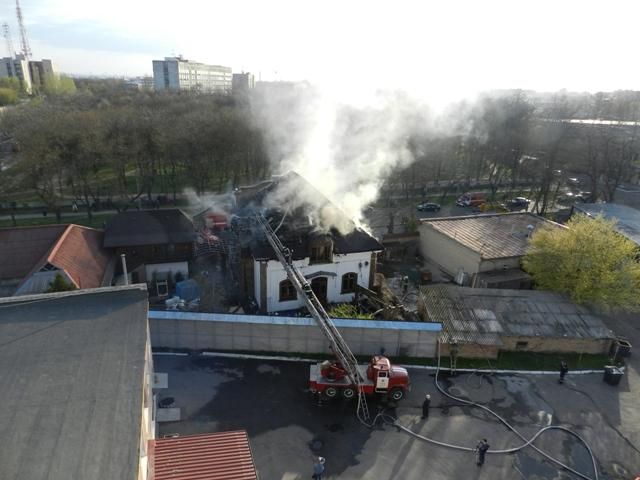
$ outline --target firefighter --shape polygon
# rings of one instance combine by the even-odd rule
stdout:
[[[312,478],[315,480],[321,480],[325,470],[325,458],[323,457],[318,457],[316,462],[314,463],[313,468],[313,473]]]
[[[568,371],[568,367],[567,363],[563,360],[561,360],[560,365],[560,370],[559,368],[560,373],[560,377],[559,378],[558,383],[563,384],[564,382],[564,378]]]
[[[484,464],[486,452],[488,451],[490,447],[487,441],[487,439],[481,439],[483,440],[479,441],[476,447],[475,451],[477,455],[477,464],[478,466],[482,466]]]
[[[429,410],[430,406],[431,398],[429,394],[427,394],[424,401],[423,400],[422,409],[422,419],[428,419],[429,415]]]

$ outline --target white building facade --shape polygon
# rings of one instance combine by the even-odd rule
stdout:
[[[357,285],[369,288],[371,279],[375,272],[375,260],[377,252],[368,251],[344,254],[334,254],[331,263],[311,263],[309,257],[301,260],[294,260],[293,263],[310,283],[317,297],[325,303],[347,303],[353,301]],[[276,260],[254,260],[253,270],[254,274],[254,296],[261,310],[268,313],[302,308],[304,304],[291,284],[281,263]]]
[[[21,55],[18,55],[14,58],[7,57],[0,59],[0,78],[7,77],[12,78],[16,78],[19,80],[23,90],[28,94],[32,93],[33,89],[29,66],[29,61]]]
[[[230,67],[215,65],[208,65],[188,60],[181,57],[165,57],[165,60],[153,60],[153,74],[155,91],[170,90],[175,91],[179,90],[196,91],[206,93],[230,93],[232,89],[232,71]]]

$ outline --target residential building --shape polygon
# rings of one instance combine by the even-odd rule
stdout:
[[[110,219],[105,227],[104,248],[112,249],[118,258],[124,254],[131,283],[145,282],[149,284],[151,296],[166,297],[175,283],[189,277],[189,261],[192,257],[195,238],[195,230],[191,219],[179,209],[160,209],[158,210],[138,210],[122,212]],[[123,274],[121,262],[117,262],[116,276]]]
[[[265,207],[273,202],[268,197],[282,199],[282,204],[264,210],[265,217],[277,230],[277,235],[291,254],[291,260],[309,282],[319,300],[325,304],[351,302],[358,287],[372,288],[376,270],[377,254],[384,249],[379,242],[362,229],[357,227],[338,209],[301,177],[294,173],[289,173],[256,186],[239,190],[236,194],[238,205],[250,207],[261,204]],[[300,309],[304,303],[289,280],[283,266],[259,228],[246,236],[251,241],[245,250],[249,253],[243,258],[243,274],[246,293],[254,297],[261,312],[273,312]],[[324,225],[320,213],[343,225],[342,232],[333,225]],[[281,195],[285,191],[296,197],[283,200]],[[287,201],[291,206],[287,209]]]
[[[146,91],[154,89],[154,78],[150,76],[143,76],[139,77],[131,78],[125,80],[125,88],[132,90]]]
[[[420,251],[423,257],[439,267],[459,284],[488,288],[530,288],[531,278],[521,270],[521,261],[526,252],[531,234],[540,228],[566,228],[561,225],[530,213],[505,213],[431,219],[422,221],[419,227],[420,237]]]
[[[180,57],[167,57],[163,60],[153,60],[153,70],[154,86],[157,91],[166,90],[183,90],[207,93],[231,93],[232,87],[232,71],[230,67],[215,65],[208,65],[188,60]]]
[[[594,218],[600,215],[607,220],[616,220],[615,228],[621,234],[640,246],[640,210],[624,205],[609,203],[586,203],[584,204],[575,204],[572,208],[572,215],[576,213],[582,214],[592,218]]]
[[[33,86],[36,90],[40,89],[44,86],[48,79],[52,78],[55,74],[53,67],[52,61],[44,59],[40,61],[29,61],[29,70]]]
[[[134,285],[0,299],[0,336],[3,340],[0,350],[0,401],[4,407],[0,419],[0,476],[4,480],[67,480],[72,479],[95,480],[148,480],[149,441],[155,437],[155,413],[152,389],[154,376],[147,318],[148,306],[146,285]]]
[[[7,77],[12,78],[16,78],[19,80],[23,90],[28,94],[32,94],[32,84],[29,66],[29,61],[22,55],[17,55],[13,58],[7,57],[0,59],[0,78]]]
[[[114,263],[113,255],[103,247],[104,233],[99,230],[72,224],[70,225],[54,225],[0,229],[0,296],[20,295],[45,293],[56,275],[61,275],[66,283],[78,289],[96,288],[111,285]]]
[[[423,321],[443,323],[442,354],[449,355],[452,342],[457,343],[458,355],[469,358],[496,358],[500,351],[523,351],[545,353],[567,353],[604,354],[608,353],[616,335],[606,326],[600,318],[585,307],[573,303],[568,297],[552,292],[532,290],[478,289],[448,285],[421,287],[419,302],[419,311]]]
[[[248,95],[255,87],[255,76],[250,73],[234,73],[232,79],[232,90],[235,95]]]

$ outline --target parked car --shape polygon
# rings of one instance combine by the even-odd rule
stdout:
[[[593,201],[592,198],[592,193],[590,192],[579,192],[575,197],[576,200],[585,203],[589,203]]]
[[[507,207],[514,210],[517,209],[523,209],[528,208],[529,204],[530,204],[530,200],[524,197],[517,197],[512,199],[507,203]]]
[[[420,211],[431,212],[435,212],[440,211],[441,207],[439,204],[433,203],[422,203],[417,206],[417,210]]]
[[[578,178],[574,177],[568,177],[566,183],[571,186],[576,186],[580,185],[580,181]]]

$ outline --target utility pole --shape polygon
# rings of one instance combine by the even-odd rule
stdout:
[[[13,58],[15,54],[15,50],[14,49],[10,31],[9,24],[5,22],[2,25],[3,36],[4,36],[6,44],[6,47],[8,51],[9,58]]]
[[[32,53],[29,45],[28,40],[26,29],[24,22],[20,5],[18,0],[16,0],[16,11],[19,27],[20,32],[21,52],[27,61],[32,57]]]

